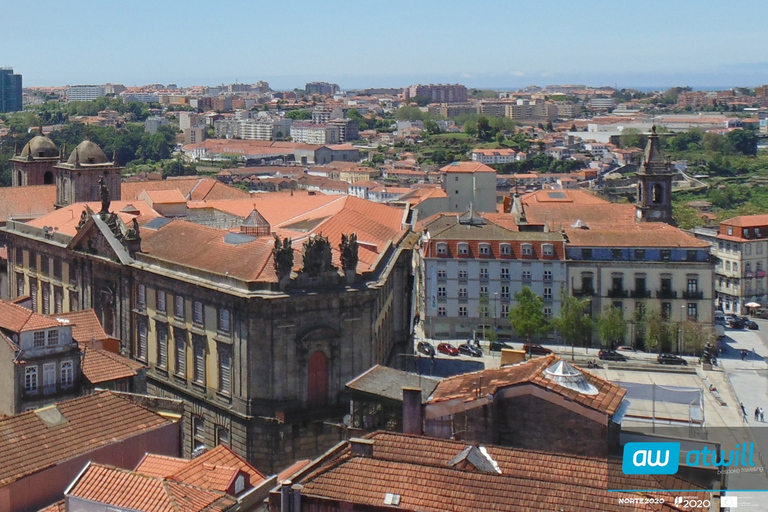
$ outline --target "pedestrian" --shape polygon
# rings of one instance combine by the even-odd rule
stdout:
[[[745,361],[747,356],[747,352],[744,350],[742,350],[741,353],[741,357],[742,361]]]
[[[764,411],[762,407],[760,409],[760,422],[765,422],[764,417]]]
[[[748,423],[746,409],[743,403],[743,401],[740,405],[742,413],[742,419],[743,423]]]
[[[759,419],[760,410],[757,406],[754,412],[754,417],[755,421],[758,421]]]

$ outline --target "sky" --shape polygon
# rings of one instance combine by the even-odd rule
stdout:
[[[120,2],[100,0],[39,0],[33,3],[14,0],[0,0],[0,66],[9,66],[23,76],[23,86],[41,86],[116,83],[132,86],[159,82],[181,86],[250,83],[266,79],[275,90],[302,88],[307,81],[337,82],[342,89],[374,87],[402,87],[418,83],[458,83],[477,88],[512,89],[533,85],[573,83],[601,86],[656,88],[687,85],[698,89],[768,84],[768,56],[762,22],[768,18],[768,3],[764,0],[733,0],[555,1],[359,0],[355,1],[167,0]]]

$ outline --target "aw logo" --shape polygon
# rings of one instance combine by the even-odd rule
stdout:
[[[630,475],[645,474],[675,474],[678,470],[680,451],[680,443],[666,442],[629,442],[624,446],[622,470],[624,474]]]

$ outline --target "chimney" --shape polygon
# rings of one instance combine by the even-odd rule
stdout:
[[[290,480],[286,480],[281,483],[281,497],[280,512],[292,512],[292,483]]]
[[[373,456],[373,452],[374,440],[370,439],[356,438],[351,438],[350,441],[351,451],[353,455],[372,458]]]
[[[423,423],[422,414],[422,390],[419,388],[409,388],[405,387],[403,390],[403,433],[410,434],[421,435]]]
[[[301,512],[301,506],[303,485],[299,484],[295,484],[292,486],[293,496],[293,512]]]

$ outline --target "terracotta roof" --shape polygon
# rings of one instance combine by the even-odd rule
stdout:
[[[137,362],[106,350],[82,347],[83,352],[82,365],[82,372],[84,377],[93,385],[125,378],[130,378],[137,375],[137,371],[147,367]]]
[[[93,341],[103,341],[109,339],[93,309],[85,309],[87,310],[75,311],[53,315],[55,318],[69,320],[72,330],[72,336],[75,341],[79,343],[90,343]]]
[[[65,499],[55,503],[38,511],[39,512],[67,512],[66,509]]]
[[[569,246],[600,247],[644,247],[681,248],[709,248],[710,244],[687,233],[677,228],[664,223],[641,223],[631,222],[633,223],[611,225],[607,224],[591,224],[587,223],[588,229],[568,227],[564,228],[569,240]]]
[[[618,498],[643,498],[647,495],[608,491],[608,473],[622,479],[620,461],[493,446],[483,448],[501,472],[488,472],[449,463],[470,446],[463,442],[385,432],[378,432],[365,437],[373,442],[373,456],[359,456],[352,453],[348,445],[342,452],[296,482],[303,485],[302,494],[309,500],[320,498],[383,509],[387,493],[399,495],[398,509],[425,512],[452,510],[524,510],[528,511],[577,510],[626,511],[628,506],[619,503]],[[632,475],[632,488],[657,488],[690,489],[689,493],[702,492],[702,488],[675,476],[655,475]],[[674,494],[662,491],[646,493],[650,496],[664,498],[665,504],[634,504],[631,509],[640,511],[681,510],[673,506]],[[279,499],[279,494],[273,492],[271,501]]]
[[[56,185],[41,185],[39,186],[9,187],[0,187],[0,225],[6,223],[8,219],[12,216],[23,218],[31,218],[46,214],[54,211],[54,204],[56,201]]]
[[[441,172],[446,173],[467,173],[484,172],[497,173],[494,169],[484,164],[476,162],[454,162],[440,169]]]
[[[227,510],[237,502],[234,498],[221,492],[201,488],[160,478],[147,476],[127,470],[99,464],[89,463],[85,470],[73,484],[66,497],[78,498],[115,507],[143,512],[218,512]]]
[[[745,216],[740,216],[731,218],[721,221],[721,224],[737,227],[760,227],[768,225],[768,215],[747,215]]]
[[[296,462],[290,466],[279,473],[277,477],[277,482],[279,483],[294,476],[300,471],[305,468],[313,462],[309,459],[304,459]]]
[[[153,191],[178,189],[184,197],[189,197],[193,190],[195,190],[194,199],[241,199],[250,196],[247,192],[220,182],[212,178],[192,176],[194,177],[182,177],[158,181],[138,182],[121,182],[121,201],[137,201],[142,191]]]
[[[26,224],[40,228],[45,226],[58,228],[58,232],[73,237],[77,234],[77,226],[80,221],[81,214],[87,205],[95,212],[101,211],[101,202],[87,202],[85,203],[76,203],[33,220]],[[127,206],[131,205],[140,212],[137,218],[140,227],[154,219],[161,216],[145,202],[134,199],[132,200],[112,201],[110,205],[110,211],[116,213],[124,223],[130,226],[135,215],[121,211]]]
[[[464,374],[444,379],[440,382],[429,399],[428,404],[458,399],[466,403],[480,398],[477,392],[478,382],[482,385],[482,397],[493,395],[502,388],[527,384],[532,384],[563,396],[572,401],[611,416],[618,408],[627,391],[617,385],[578,368],[582,373],[587,381],[597,388],[598,394],[588,395],[560,385],[544,376],[543,371],[560,359],[553,354],[547,356],[535,358],[515,365]]]
[[[143,194],[146,194],[152,204],[185,204],[186,202],[185,196],[177,189],[171,189],[167,190],[158,190],[144,191]]]
[[[34,312],[16,304],[0,300],[0,329],[4,329],[16,333],[24,332],[32,330],[51,328],[61,326],[60,322],[54,319]]]
[[[232,486],[232,479],[241,471],[249,475],[250,486],[257,486],[266,479],[264,475],[225,445],[218,445],[217,447],[190,461],[183,467],[173,474],[171,478],[177,481],[207,489],[218,490],[224,492]],[[225,467],[231,471],[224,471]]]
[[[188,464],[189,460],[185,459],[155,454],[147,453],[137,466],[134,471],[145,475],[164,478],[172,476],[176,472]]]
[[[101,391],[79,398],[67,401],[48,407],[5,418],[0,421],[0,485],[4,485],[39,471],[90,452],[103,446],[122,441],[151,430],[168,425],[171,421],[110,391]],[[55,409],[66,419],[66,423],[50,428],[43,419],[47,411]]]

